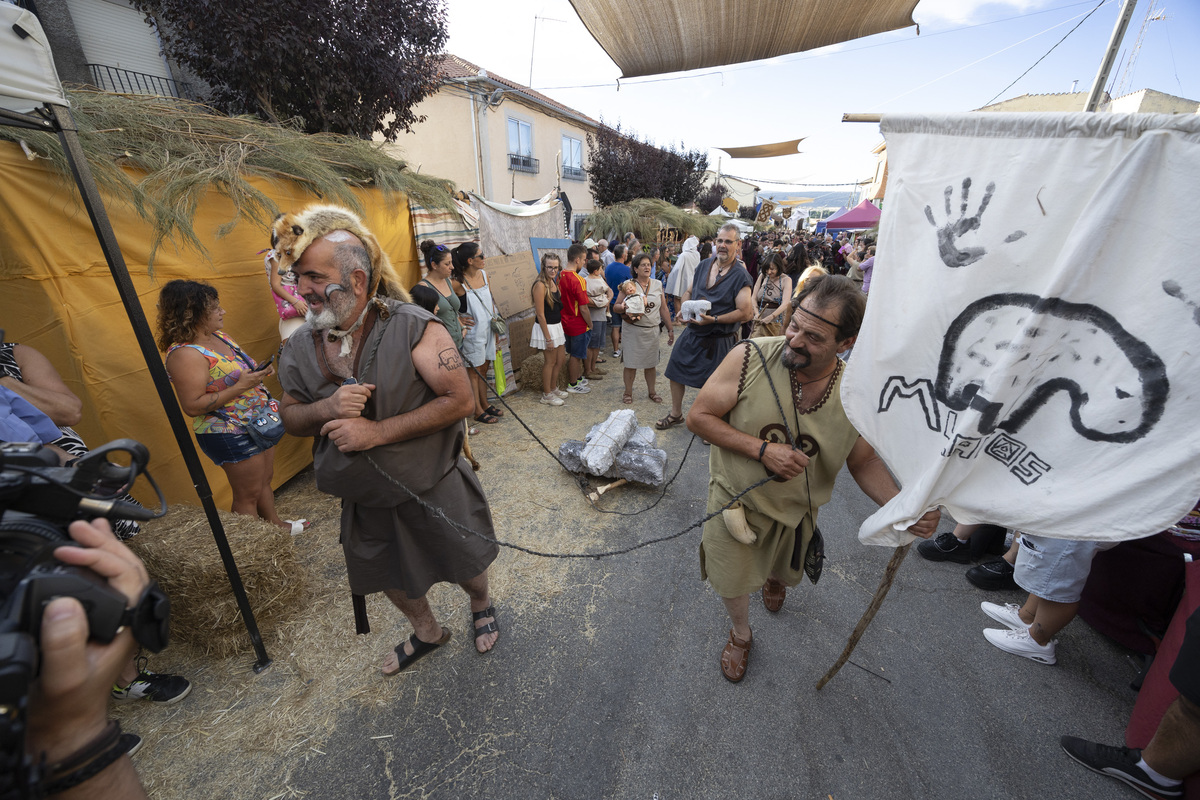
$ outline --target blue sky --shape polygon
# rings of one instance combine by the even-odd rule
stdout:
[[[948,112],[972,110],[990,102],[1026,94],[1068,92],[1077,79],[1079,92],[1090,89],[1121,7],[1119,0],[1107,0],[1046,58],[1010,89],[1004,88],[1031,66],[1101,1],[1057,0],[922,0],[913,13],[922,33],[911,28],[771,60],[621,82],[617,90],[618,68],[588,33],[567,0],[448,0],[450,37],[447,50],[507,78],[530,85],[557,100],[592,117],[620,124],[660,143],[681,142],[690,149],[750,145],[806,137],[799,155],[770,159],[721,159],[722,172],[756,180],[766,189],[769,181],[821,184],[861,180],[873,175],[875,158],[870,151],[882,140],[876,125],[841,123],[842,112]],[[1166,19],[1149,22],[1126,91],[1147,88],[1200,100],[1200,4],[1192,0],[1156,0]],[[1139,0],[1124,40],[1113,87],[1119,85],[1151,0]],[[721,152],[710,149],[710,164],[715,167]],[[646,47],[653,47],[653,31],[646,31]],[[536,46],[530,68],[536,21]]]

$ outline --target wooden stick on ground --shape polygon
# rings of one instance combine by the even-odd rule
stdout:
[[[599,487],[593,491],[588,496],[589,500],[595,502],[602,495],[606,492],[612,489],[628,483],[627,479],[622,478],[604,486]]]
[[[849,659],[858,642],[881,606],[900,567],[911,546],[911,542],[895,549],[882,577],[874,596],[852,633],[841,655],[830,669],[818,682],[816,686],[818,692],[833,678]]]

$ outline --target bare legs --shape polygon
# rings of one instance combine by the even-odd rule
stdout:
[[[683,384],[678,383],[674,381],[670,381],[670,390],[672,407],[671,408],[671,414],[675,417],[682,417],[682,408],[684,396],[686,388]]]
[[[554,392],[557,385],[557,380],[565,359],[565,346],[561,345],[555,348],[544,350],[545,362],[542,375],[543,393],[548,395]]]
[[[735,598],[722,598],[723,602],[731,620],[733,632],[739,639],[747,641],[751,640],[751,632],[748,615],[749,595],[743,595]]]
[[[411,598],[404,592],[399,590],[385,590],[384,593],[409,621],[418,639],[425,642],[436,642],[442,637],[442,627],[434,615],[425,597]],[[460,584],[470,599],[470,607],[472,612],[482,611],[490,606],[487,570],[477,576]],[[491,633],[476,639],[476,647],[479,652],[486,652],[492,648],[499,634]],[[394,671],[397,666],[397,658],[394,652],[389,652],[382,667],[385,672]],[[412,643],[406,640],[404,644],[404,653],[412,654]],[[483,626],[492,620],[489,616],[478,621],[476,626]]]
[[[1200,770],[1200,708],[1185,697],[1179,696],[1167,709],[1152,740],[1142,752],[1142,757],[1151,768],[1165,777],[1181,781]]]
[[[489,406],[487,398],[487,384],[484,378],[491,366],[491,361],[486,361],[478,367],[468,367],[475,401],[475,417],[482,415]]]
[[[1061,603],[1048,600],[1030,594],[1026,602],[1018,612],[1022,621],[1030,625],[1029,634],[1038,644],[1044,646],[1075,617],[1079,607],[1079,602]]]
[[[610,326],[610,336],[613,347],[613,353],[619,351],[621,339],[621,326]]]
[[[274,454],[273,448],[242,461],[221,465],[226,474],[233,492],[231,510],[235,513],[251,516],[257,516],[266,521],[282,527],[289,527],[277,516],[271,484]]]

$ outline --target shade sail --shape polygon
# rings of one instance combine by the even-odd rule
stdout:
[[[797,154],[799,143],[804,140],[802,138],[769,144],[743,147],[721,147],[715,148],[723,151],[733,158],[760,158],[773,157]]]
[[[628,78],[760,60],[808,50],[914,25],[912,14],[918,0],[725,0],[719,4],[701,0],[658,0],[646,3],[630,3],[626,0],[570,0],[587,29]]]
[[[874,228],[879,222],[881,212],[867,200],[863,200],[859,205],[834,219],[827,221],[826,230],[853,230]]]

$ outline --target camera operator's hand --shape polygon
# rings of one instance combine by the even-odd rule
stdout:
[[[40,674],[31,691],[28,718],[27,752],[39,760],[44,752],[47,764],[57,762],[84,748],[101,734],[107,723],[107,706],[112,685],[137,648],[130,629],[123,630],[109,645],[90,641],[86,614],[76,598],[59,597],[47,605],[42,616]],[[107,521],[101,519],[92,523],[76,521],[69,526],[70,536],[83,547],[59,547],[53,555],[64,563],[86,567],[107,579],[110,585],[126,595],[130,608],[138,601],[150,581],[142,562],[113,535]],[[62,798],[79,797],[144,797],[128,758],[123,758],[90,780],[56,796]]]

